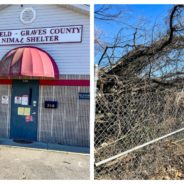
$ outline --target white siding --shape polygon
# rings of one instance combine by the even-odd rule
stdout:
[[[54,5],[25,5],[22,7],[19,5],[12,5],[0,11],[0,30],[7,29],[35,28],[38,27],[63,26],[61,25],[83,25],[82,43],[53,44],[36,44],[32,45],[43,49],[49,53],[53,57],[57,64],[60,72],[60,74],[89,74],[90,68],[89,43],[90,28],[89,27],[90,22],[89,21],[89,16],[81,14],[60,6]],[[36,20],[31,24],[25,25],[19,20],[20,12],[26,7],[33,7],[36,11]],[[10,50],[17,47],[19,47],[22,45],[14,45],[12,46],[0,46],[0,59]]]

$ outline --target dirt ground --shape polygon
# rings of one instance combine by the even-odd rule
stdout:
[[[69,179],[89,179],[90,176],[89,171],[89,155],[70,153],[52,151],[37,149],[29,149],[25,148],[13,147],[0,146],[0,179],[64,179],[68,180]]]
[[[96,179],[126,179],[130,180],[135,179],[139,179],[143,180],[147,179],[152,180],[184,180],[184,139],[182,138],[181,140],[177,139],[165,140],[159,143],[156,143],[134,152],[118,159],[96,168],[96,172],[95,175]]]

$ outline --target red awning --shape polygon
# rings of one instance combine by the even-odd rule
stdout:
[[[59,73],[58,68],[55,62],[49,54],[42,50],[34,47],[20,47],[22,48],[17,48],[12,50],[6,54],[0,62],[0,77],[8,77],[12,78],[23,77],[46,78],[57,78],[59,77]]]

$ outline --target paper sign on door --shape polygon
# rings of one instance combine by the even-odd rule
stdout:
[[[31,109],[30,108],[18,107],[18,115],[23,116],[30,116]]]
[[[32,122],[33,121],[33,117],[31,116],[25,116],[26,123],[27,122]]]
[[[15,96],[14,101],[15,104],[21,104],[22,102],[22,98],[18,96]]]
[[[30,116],[30,108],[24,108],[24,115],[26,116]]]
[[[22,98],[22,105],[28,105],[28,95],[23,95]]]
[[[24,108],[22,107],[18,107],[18,115],[24,115]]]

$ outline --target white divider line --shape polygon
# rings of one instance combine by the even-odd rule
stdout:
[[[53,133],[54,119],[54,109],[52,109],[51,120],[51,139],[53,137]],[[55,86],[53,86],[53,90],[52,99],[54,102],[55,94]]]
[[[39,116],[38,129],[39,129],[38,132],[39,141],[41,141],[41,136],[42,122],[42,108],[43,94],[43,86],[40,86],[40,90],[39,88],[40,92],[40,94],[38,95],[40,95],[39,99],[40,103],[38,102],[37,101],[37,106],[39,106]]]
[[[118,154],[107,159],[101,161],[97,163],[95,163],[96,167],[100,166],[101,165],[111,161],[127,154],[134,151],[142,148],[149,145],[159,141],[170,136],[171,136],[184,130],[184,128],[180,128],[182,129],[179,129],[175,131],[165,135],[161,137],[157,138],[153,140],[143,144],[135,147],[122,153]]]
[[[11,136],[9,135],[10,133],[10,123],[11,119],[10,121],[11,115],[10,116],[11,112],[11,96],[10,98],[11,92],[11,88],[10,87],[12,86],[8,85],[8,105],[7,109],[8,107],[7,120],[7,137]]]

